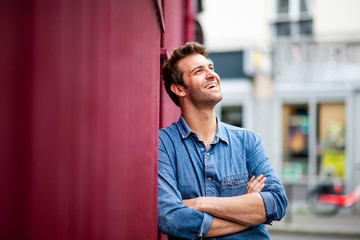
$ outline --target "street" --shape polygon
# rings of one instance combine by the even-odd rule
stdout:
[[[351,240],[360,239],[359,237],[339,236],[320,235],[300,234],[280,233],[272,233],[271,235],[271,239],[274,240],[301,240],[305,239],[306,240]]]

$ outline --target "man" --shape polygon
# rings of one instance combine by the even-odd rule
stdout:
[[[284,216],[287,205],[287,199],[284,190],[271,165],[259,136],[248,130],[236,127],[220,122],[215,113],[214,107],[222,98],[220,87],[220,77],[214,72],[214,67],[207,59],[207,51],[203,45],[194,42],[190,42],[175,49],[163,68],[163,78],[167,92],[173,101],[181,108],[182,114],[179,120],[171,125],[160,130],[159,135],[158,205],[158,225],[160,230],[167,235],[169,239],[197,239],[217,237],[216,239],[270,239],[266,226],[274,220],[279,220]]]

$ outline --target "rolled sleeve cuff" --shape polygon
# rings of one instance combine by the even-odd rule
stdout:
[[[270,192],[261,192],[259,193],[262,197],[264,202],[267,218],[267,221],[264,223],[271,225],[271,223],[274,219],[275,220],[279,219],[279,214],[278,216],[277,208],[274,197],[273,196]]]
[[[198,237],[199,239],[203,239],[209,230],[212,224],[213,220],[213,216],[210,215],[206,213],[204,213],[204,215],[202,223],[200,227],[199,234],[198,232]]]

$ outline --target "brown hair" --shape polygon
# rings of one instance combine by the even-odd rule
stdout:
[[[186,87],[183,77],[183,72],[178,66],[178,62],[182,59],[190,55],[195,54],[200,54],[207,58],[208,52],[203,45],[196,42],[187,42],[187,43],[176,48],[174,50],[171,55],[171,57],[167,60],[163,66],[162,73],[162,78],[164,82],[165,88],[168,94],[174,103],[178,106],[180,106],[179,99],[177,95],[173,92],[172,92],[170,88],[172,84],[177,84],[182,85]]]

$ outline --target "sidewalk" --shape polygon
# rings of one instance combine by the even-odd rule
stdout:
[[[295,209],[293,208],[291,212],[288,211],[287,215],[279,222],[274,221],[272,226],[268,226],[268,230],[271,232],[284,232],[293,233],[316,234],[337,235],[359,237],[360,240],[360,211],[358,206],[352,208],[346,209],[341,209],[337,215],[330,217],[321,217],[315,216],[309,212],[306,208],[299,208]]]

